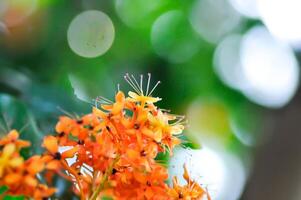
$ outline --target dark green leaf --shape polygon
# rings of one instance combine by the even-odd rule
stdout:
[[[25,199],[24,196],[6,196],[5,195],[4,200],[24,200]]]
[[[7,191],[8,187],[6,186],[0,186],[0,194],[2,194]]]
[[[113,200],[113,198],[108,196],[105,196],[100,199],[102,200]]]

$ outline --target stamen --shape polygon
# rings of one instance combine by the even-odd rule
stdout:
[[[72,118],[74,118],[74,115],[69,112],[68,112],[60,107],[58,105],[57,109],[66,115]]]
[[[167,112],[168,113],[172,111],[168,109],[163,109],[161,108],[159,109],[163,112]],[[170,114],[168,115],[172,115],[174,114]]]
[[[124,77],[124,78],[133,89],[138,93],[140,93],[139,90],[132,81],[128,74],[127,73]]]
[[[158,81],[151,91],[148,95],[149,97],[155,89],[161,82],[162,81]]]
[[[140,87],[142,95],[143,95],[143,75],[141,73],[140,78]]]
[[[147,85],[146,96],[148,96],[149,87],[150,83],[151,74],[149,72],[148,74],[148,78]]]
[[[171,126],[178,125],[183,125],[184,126],[188,124],[188,120],[183,121],[183,119],[179,119],[179,120],[175,122],[170,124]]]
[[[133,79],[136,86],[136,89],[137,87],[139,91],[139,95],[141,92],[142,94],[141,89],[136,79],[132,74],[131,76]]]
[[[98,96],[96,99],[97,102],[100,103],[112,104],[115,103],[110,100],[101,96]]]

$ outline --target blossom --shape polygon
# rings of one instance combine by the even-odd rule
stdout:
[[[15,130],[11,130],[7,135],[0,139],[0,148],[1,146],[0,155],[0,185],[4,185],[8,187],[8,190],[4,194],[15,195],[22,195],[29,198],[40,199],[47,198],[55,193],[56,189],[43,184],[38,180],[37,175],[38,174],[44,171],[46,163],[45,163],[40,155],[34,155],[26,160],[20,155],[20,150],[25,147],[27,147],[31,144],[27,141],[19,139],[19,133]]]
[[[186,165],[184,165],[184,171],[183,178],[186,180],[187,184],[183,186],[179,185],[177,177],[173,177],[173,189],[172,187],[169,191],[170,196],[174,198],[174,199],[193,200],[197,200],[202,198],[207,195],[207,199],[210,200],[210,196],[207,193],[198,183],[191,179],[188,173],[188,171],[186,167]]]
[[[0,178],[3,177],[4,172],[6,168],[14,167],[18,167],[23,164],[23,158],[18,156],[19,155],[13,155],[15,154],[16,146],[15,144],[6,144],[3,148],[3,149],[0,155]]]
[[[23,140],[19,139],[19,133],[15,130],[11,130],[9,133],[2,138],[1,138],[0,142],[0,146],[12,143],[15,144],[16,148],[21,148],[28,147],[30,146],[30,142]]]
[[[95,105],[90,113],[79,117],[73,118],[65,116],[61,116],[56,126],[56,134],[52,136],[45,136],[42,146],[47,150],[43,156],[47,168],[56,171],[69,180],[73,182],[73,189],[75,193],[79,195],[81,199],[95,200],[108,195],[117,200],[130,199],[162,199],[171,200],[180,193],[186,191],[185,195],[194,199],[198,197],[203,197],[207,193],[195,181],[193,185],[189,182],[187,186],[179,187],[175,178],[173,189],[166,182],[169,176],[166,167],[157,162],[156,158],[159,153],[168,151],[171,155],[175,146],[182,142],[178,137],[182,132],[184,128],[184,117],[171,114],[159,108],[154,104],[161,99],[157,97],[152,97],[151,94],[160,82],[157,82],[154,87],[150,91],[150,74],[146,86],[146,92],[143,91],[143,76],[140,77],[140,85],[135,77],[127,74],[125,77],[126,81],[133,87],[134,92],[130,91],[127,97],[123,92],[118,89],[115,96],[114,101],[101,97],[97,97]],[[66,162],[68,158],[73,158],[73,163]],[[58,149],[66,149],[61,152]]]

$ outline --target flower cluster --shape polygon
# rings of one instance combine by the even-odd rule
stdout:
[[[0,141],[0,146],[1,150],[0,153],[0,186],[4,185],[8,187],[8,191],[6,191],[7,194],[18,195],[22,195],[36,199],[42,199],[51,196],[56,192],[55,188],[50,188],[46,185],[41,183],[37,178],[36,174],[43,172],[46,168],[45,162],[41,156],[35,155],[26,160],[20,155],[20,151],[22,148],[30,146],[30,142],[19,139],[19,134],[16,130],[12,130],[4,137]]]
[[[10,153],[15,151],[3,149],[2,155],[6,160],[4,165],[0,162],[0,166],[10,166],[15,167],[20,165],[28,166],[28,173],[22,173],[34,179],[34,175],[44,168],[61,175],[73,183],[73,191],[83,200],[95,200],[104,197],[120,200],[136,199],[162,200],[190,199],[194,200],[201,199],[205,197],[210,198],[205,189],[190,178],[185,167],[184,179],[188,182],[182,187],[174,177],[172,187],[167,184],[168,172],[165,166],[159,163],[156,159],[159,153],[168,153],[171,157],[175,146],[180,144],[181,140],[177,137],[184,129],[183,116],[174,115],[165,110],[159,108],[154,104],[162,99],[150,96],[159,82],[149,92],[150,74],[147,82],[146,93],[143,92],[143,80],[142,76],[139,84],[133,76],[126,75],[125,79],[133,88],[135,92],[129,92],[127,97],[123,92],[118,90],[115,96],[115,101],[111,101],[102,97],[96,99],[92,112],[80,117],[61,116],[55,128],[57,135],[49,135],[44,138],[42,145],[47,151],[41,156],[43,167],[31,167],[31,163],[39,166],[40,157],[34,157],[23,163],[21,156]],[[51,173],[48,173],[47,180],[51,183]],[[5,182],[11,189],[16,186]],[[14,148],[21,148],[15,142]]]

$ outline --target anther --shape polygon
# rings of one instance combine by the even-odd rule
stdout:
[[[78,124],[82,124],[84,122],[82,121],[84,120],[80,119],[76,121]]]
[[[55,160],[60,160],[61,158],[61,154],[58,152],[56,152],[53,156]]]
[[[113,167],[112,172],[113,175],[117,173],[118,171],[114,168]]]
[[[136,129],[136,130],[140,128],[139,124],[134,124],[134,129]]]
[[[140,153],[141,156],[146,156],[146,153],[143,149]]]
[[[84,140],[78,140],[78,142],[76,142],[80,145],[83,145],[84,144]]]
[[[66,134],[64,132],[60,132],[59,134],[58,132],[58,137],[62,137]]]

